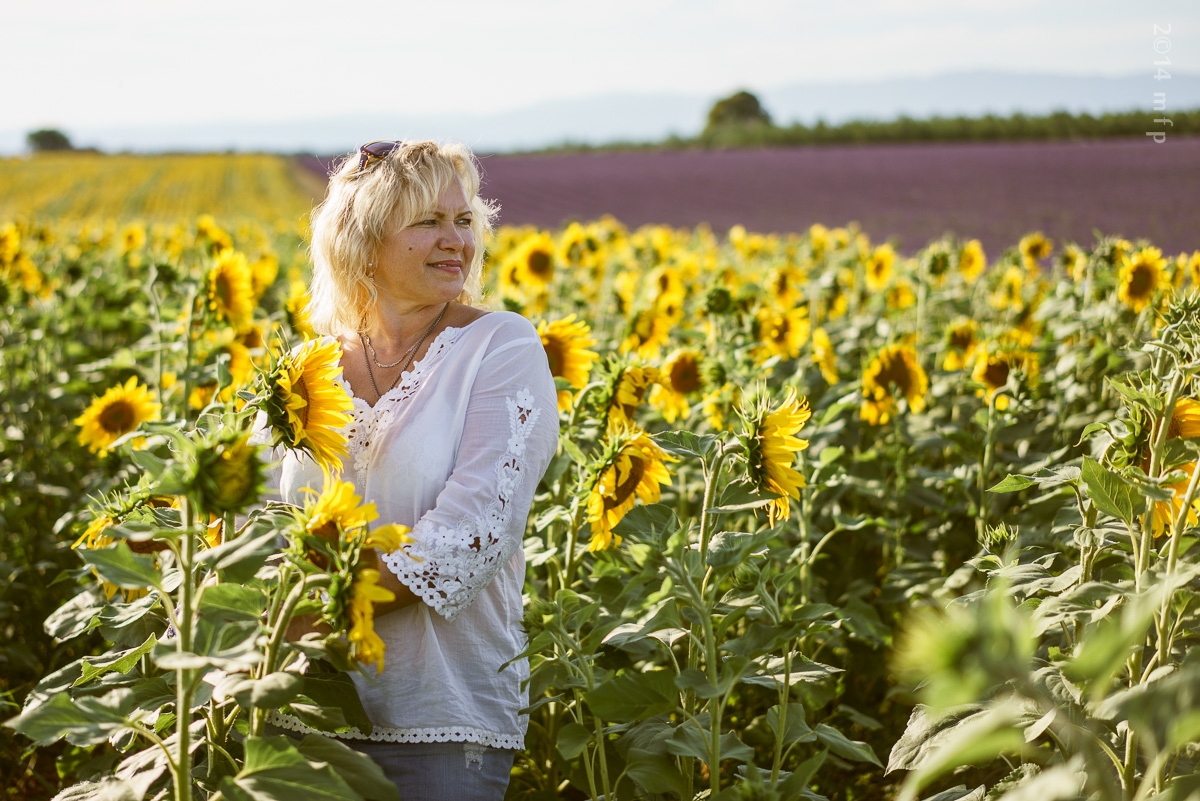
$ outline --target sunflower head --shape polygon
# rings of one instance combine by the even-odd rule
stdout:
[[[590,491],[586,500],[587,518],[591,526],[590,551],[597,552],[620,545],[621,537],[613,533],[613,529],[640,498],[646,504],[660,501],[661,486],[671,484],[671,475],[665,463],[678,460],[663,451],[643,430],[622,426],[608,432],[600,461],[594,468]]]
[[[608,396],[605,400],[607,426],[611,429],[623,427],[635,427],[634,420],[637,410],[646,398],[651,386],[659,382],[661,378],[659,370],[652,366],[615,360],[609,362],[605,367],[605,382],[608,388]]]
[[[761,362],[773,356],[783,359],[792,359],[798,356],[803,346],[808,340],[810,332],[810,325],[807,306],[798,306],[787,310],[771,307],[765,307],[760,310],[757,317],[758,337],[761,343],[756,352]]]
[[[1040,260],[1049,256],[1053,249],[1053,242],[1044,236],[1042,232],[1038,231],[1025,236],[1020,240],[1018,248],[1026,264],[1037,264]]]
[[[826,383],[832,386],[838,383],[839,377],[837,366],[837,357],[836,350],[825,328],[819,327],[812,332],[812,355],[813,361],[818,367]]]
[[[78,436],[79,443],[100,456],[105,456],[113,443],[121,437],[135,430],[145,421],[157,419],[161,408],[160,404],[154,401],[149,388],[140,384],[136,376],[129,378],[125,384],[109,388],[103,395],[95,399],[89,406],[74,422],[80,429]]]
[[[879,292],[885,289],[891,282],[893,275],[896,255],[894,249],[887,243],[876,248],[865,260],[865,283],[869,292]]]
[[[944,338],[945,355],[943,360],[942,369],[949,371],[963,370],[971,362],[978,346],[977,327],[975,321],[968,318],[959,318],[947,327]]]
[[[254,403],[265,413],[272,432],[272,444],[306,452],[326,471],[340,469],[341,460],[347,455],[347,439],[340,429],[352,420],[353,400],[336,379],[340,373],[340,349],[336,341],[311,340],[277,357],[274,365],[265,376],[266,389]]]
[[[986,269],[987,263],[985,252],[980,241],[973,239],[964,244],[958,255],[958,272],[968,284],[974,284]]]
[[[1121,264],[1119,280],[1118,298],[1136,313],[1140,311],[1148,305],[1161,293],[1170,289],[1171,284],[1166,270],[1166,261],[1159,248],[1145,247],[1135,253]]]
[[[574,313],[565,318],[550,322],[542,320],[537,329],[544,347],[552,376],[566,380],[576,389],[582,389],[587,383],[595,362],[599,359],[599,355],[590,349],[595,343],[588,323],[577,319]],[[569,409],[573,395],[569,390],[558,390],[558,405],[560,411]]]
[[[251,323],[255,302],[251,270],[244,255],[229,248],[218,253],[206,276],[207,294],[207,308],[216,319],[226,323],[235,330],[240,331]]]
[[[777,405],[772,405],[765,393],[761,393],[742,414],[746,427],[741,437],[745,450],[749,479],[758,490],[772,493],[779,496],[767,506],[770,525],[790,518],[790,499],[799,499],[799,490],[806,485],[804,476],[794,468],[796,454],[808,447],[808,441],[797,436],[812,415],[806,399],[798,397],[795,389],[789,387],[782,401]]]
[[[662,410],[664,419],[669,423],[673,423],[676,419],[687,416],[690,411],[689,397],[694,397],[704,387],[704,360],[699,351],[688,348],[680,348],[673,352],[666,360],[659,372],[660,381],[652,388],[649,402]]]
[[[265,477],[264,463],[258,456],[258,446],[251,445],[249,433],[242,433],[231,436],[220,436],[216,442],[198,447],[195,485],[199,492],[199,505],[203,511],[215,515],[240,512],[256,502],[261,493]]]
[[[1020,383],[1029,385],[1036,382],[1040,362],[1035,352],[1001,342],[986,346],[980,346],[976,354],[972,374],[973,380],[982,386],[976,392],[977,397],[986,397],[989,403],[994,403],[997,409],[1004,410],[1008,408],[1010,401],[1008,394],[1003,392],[1010,382],[1020,378]]]
[[[898,398],[905,401],[910,411],[917,412],[923,411],[926,403],[925,398],[928,391],[928,378],[920,364],[915,350],[912,346],[895,344],[883,347],[867,366],[863,373],[862,390],[863,401],[860,410],[860,418],[872,425],[886,424],[898,411]]]
[[[1152,515],[1152,524],[1155,535],[1160,536],[1172,532],[1175,520],[1183,510],[1187,486],[1197,468],[1195,460],[1181,464],[1166,464],[1165,469],[1182,471],[1184,475],[1181,479],[1166,486],[1174,494],[1170,501],[1156,501]],[[1189,398],[1181,398],[1176,401],[1171,418],[1167,423],[1167,440],[1200,438],[1200,401]],[[1200,523],[1200,498],[1196,498],[1188,509],[1184,525],[1194,526]],[[1148,444],[1144,449],[1141,463],[1144,470],[1149,469]]]

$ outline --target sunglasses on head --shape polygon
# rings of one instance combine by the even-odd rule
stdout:
[[[403,144],[402,140],[377,140],[362,145],[359,149],[360,157],[357,171],[362,172],[371,157],[382,159],[386,157]]]

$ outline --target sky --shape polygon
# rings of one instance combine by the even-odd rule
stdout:
[[[1200,3],[1190,0],[1133,3],[1125,0],[867,0],[816,3],[784,0],[606,0],[602,3],[538,0],[460,0],[453,2],[332,3],[313,0],[108,0],[5,0],[0,74],[6,76],[0,130],[184,124],[219,121],[264,122],[352,114],[483,114],[518,109],[546,101],[618,93],[704,92],[715,99],[741,88],[761,90],[807,82],[848,82],[979,69],[1106,76],[1153,72],[1153,61],[1171,60],[1166,69],[1200,73]]]

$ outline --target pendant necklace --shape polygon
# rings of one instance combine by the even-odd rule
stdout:
[[[405,355],[391,365],[380,364],[375,357],[374,349],[370,345],[370,340],[363,332],[359,332],[360,342],[363,346],[364,359],[371,385],[377,396],[377,403],[384,393],[380,393],[372,370],[371,361],[374,360],[377,366],[386,369],[400,364],[407,357],[406,363],[386,391],[389,392],[397,386],[402,376],[411,366],[420,347],[432,332],[442,320],[449,306],[449,302],[447,302],[437,317],[412,347],[405,351]],[[366,355],[369,348],[371,352],[371,356]]]

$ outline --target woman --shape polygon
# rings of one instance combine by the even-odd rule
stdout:
[[[462,146],[420,142],[369,143],[339,167],[313,220],[313,275],[309,313],[314,330],[341,344],[343,380],[354,401],[353,421],[344,428],[350,448],[342,473],[379,512],[379,523],[411,525],[413,544],[380,558],[381,584],[396,593],[396,601],[376,607],[375,629],[387,645],[385,668],[378,677],[354,677],[375,729],[369,738],[357,731],[345,736],[382,766],[405,799],[502,799],[516,749],[524,748],[527,664],[523,658],[504,668],[526,648],[522,629],[523,537],[532,496],[557,446],[556,393],[540,339],[527,319],[509,312],[486,312],[474,306],[479,294],[483,239],[495,211],[478,196],[479,175],[471,154]],[[313,462],[288,456],[279,468],[279,491],[285,501],[303,504],[306,488],[321,489],[323,475]],[[289,730],[306,731],[300,722],[277,714],[271,721]]]

